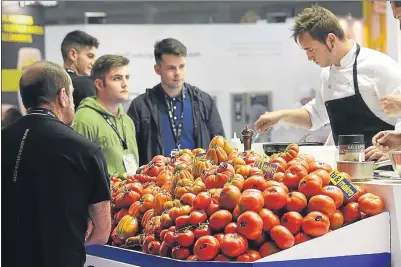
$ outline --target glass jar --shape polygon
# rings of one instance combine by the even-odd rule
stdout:
[[[365,148],[364,135],[339,135],[338,143],[339,155],[339,160],[342,161],[352,161],[361,162],[365,161]]]

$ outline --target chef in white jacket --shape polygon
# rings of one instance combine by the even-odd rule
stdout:
[[[255,130],[261,132],[266,131],[281,120],[294,125],[312,130],[318,129],[327,123],[331,124],[334,141],[338,145],[338,135],[361,134],[365,135],[366,160],[375,160],[384,156],[376,147],[372,147],[372,137],[380,131],[397,129],[401,131],[401,122],[400,118],[388,116],[380,106],[380,98],[389,94],[401,95],[401,68],[395,61],[388,56],[377,51],[362,47],[354,41],[347,38],[335,15],[325,8],[315,5],[313,7],[304,9],[295,19],[295,24],[293,28],[293,37],[306,52],[308,59],[323,68],[320,76],[321,86],[317,91],[314,99],[299,109],[281,110],[263,114],[255,123]]]

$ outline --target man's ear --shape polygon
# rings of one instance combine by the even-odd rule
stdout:
[[[102,79],[96,79],[94,83],[95,83],[95,85],[96,89],[101,91],[104,90],[104,84]]]
[[[68,51],[68,57],[71,61],[75,62],[77,60],[78,56],[78,51],[74,48],[70,48]]]
[[[154,69],[156,73],[156,74],[160,75],[160,64],[155,63],[157,64],[154,65]]]
[[[62,88],[58,94],[57,95],[56,100],[59,105],[64,108],[68,107],[69,103],[69,97],[65,88]]]

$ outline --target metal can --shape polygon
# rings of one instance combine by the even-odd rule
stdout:
[[[339,156],[339,160],[342,161],[352,161],[361,162],[365,161],[365,147],[364,136],[362,135],[339,135],[338,142]]]

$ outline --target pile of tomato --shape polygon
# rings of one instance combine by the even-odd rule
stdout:
[[[383,212],[384,204],[381,198],[366,191],[362,186],[354,185],[358,192],[348,200],[341,189],[331,184],[329,173],[333,170],[330,165],[316,160],[313,156],[299,153],[299,147],[294,143],[283,152],[267,158],[250,151],[241,153],[232,149],[223,137],[217,136],[212,140],[208,152],[202,149],[182,150],[171,159],[158,155],[147,165],[141,167],[135,175],[111,178],[113,227],[110,239],[111,245],[176,259],[195,261],[236,261],[251,262],[289,248],[370,216]],[[259,161],[265,161],[277,165],[277,172],[273,175],[268,175],[254,165]],[[341,174],[351,182],[351,177],[345,173]]]

